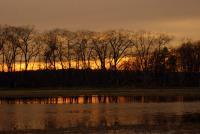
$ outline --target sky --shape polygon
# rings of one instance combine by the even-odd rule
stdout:
[[[65,28],[69,30],[83,30],[85,29],[99,31],[103,31],[113,29],[126,29],[136,31],[140,30],[144,30],[156,32],[163,32],[172,35],[176,36],[178,38],[190,38],[195,40],[200,39],[200,0],[0,0],[0,25],[6,24],[19,26],[24,25],[34,25],[37,29],[42,30],[46,30],[56,28]]]

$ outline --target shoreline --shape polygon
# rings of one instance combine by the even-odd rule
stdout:
[[[17,89],[13,90],[13,89],[8,90],[0,88],[0,98],[9,97],[55,97],[74,96],[79,96],[83,95],[85,96],[98,95],[117,96],[200,96],[200,88],[170,88],[150,89],[141,89],[121,88],[80,88],[76,87],[78,88],[59,88],[55,89],[51,88],[28,89],[20,88],[22,89]]]

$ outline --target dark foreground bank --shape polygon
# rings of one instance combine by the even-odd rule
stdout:
[[[51,70],[33,71],[18,72],[6,73],[4,72],[0,73],[0,87],[17,88],[32,88],[55,87],[89,87],[94,88],[98,87],[103,88],[123,87],[140,88],[171,88],[194,87],[198,88],[200,85],[200,73],[183,73],[179,72],[169,73],[158,72],[160,73],[146,72],[124,71],[120,71],[104,70],[106,71],[98,70],[76,70],[70,69],[72,70],[59,70],[53,71]]]

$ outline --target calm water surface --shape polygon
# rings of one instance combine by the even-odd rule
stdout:
[[[189,133],[196,134],[200,133],[200,97],[188,96],[99,96],[95,95],[91,96],[86,96],[82,96],[54,97],[36,97],[38,98],[28,97],[14,98],[8,97],[0,98],[0,133],[10,134],[11,133],[25,133],[29,134],[36,133],[60,134],[69,133],[106,133],[111,134],[120,133],[118,134],[127,133],[139,133],[144,134],[149,133],[153,133],[157,134],[162,133]]]

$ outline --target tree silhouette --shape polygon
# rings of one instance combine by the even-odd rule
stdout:
[[[128,50],[131,46],[132,45],[132,41],[129,38],[129,33],[126,31],[108,31],[106,34],[108,38],[107,41],[108,39],[109,47],[109,56],[111,67],[112,68],[115,70],[117,70],[117,66],[123,58],[128,57]]]
[[[34,28],[30,27],[19,27],[19,42],[18,46],[21,51],[20,51],[23,57],[25,66],[25,71],[29,70],[28,69],[29,64],[32,59],[37,56],[39,48],[39,45],[34,42],[34,37],[35,33],[34,32]]]
[[[4,36],[5,38],[5,42],[3,47],[4,53],[4,57],[5,63],[7,67],[8,72],[10,72],[15,71],[16,59],[16,58],[18,54],[18,47],[20,43],[19,42],[19,29],[16,27],[8,26],[6,27],[5,28]]]
[[[93,58],[96,62],[97,67],[98,66],[97,59],[100,63],[101,70],[106,70],[106,60],[108,57],[108,48],[109,46],[107,40],[107,36],[103,33],[97,33],[92,37],[92,41],[93,47],[95,54],[94,52]]]
[[[46,64],[46,68],[48,69],[52,69],[56,70],[56,63],[58,60],[58,38],[56,33],[53,32],[55,31],[51,31],[47,33],[44,36],[44,40],[43,40],[45,44],[46,48],[45,46],[44,55],[44,59]]]

